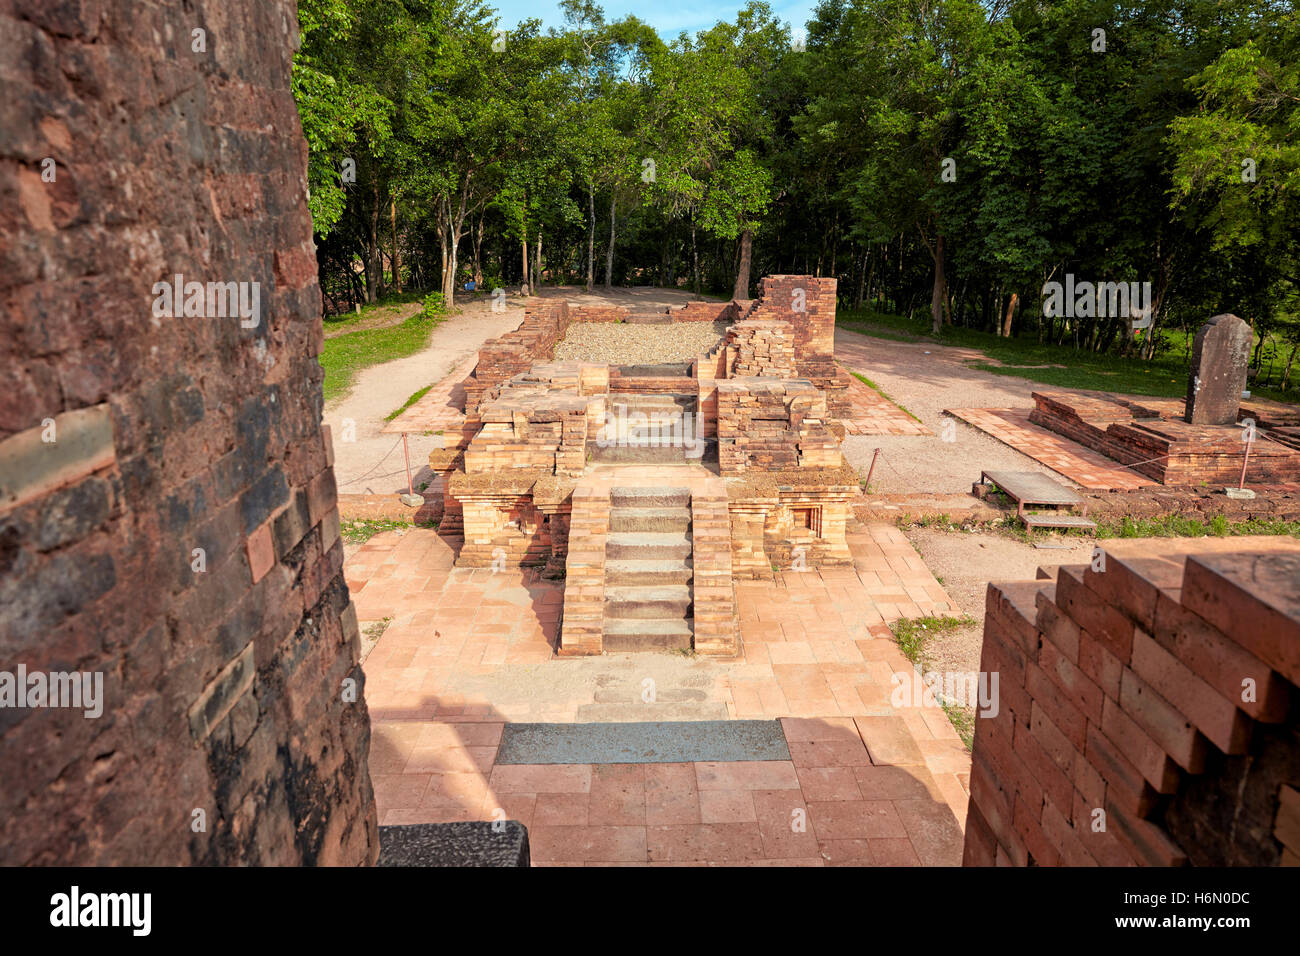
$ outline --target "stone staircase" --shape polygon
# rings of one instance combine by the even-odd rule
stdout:
[[[716,455],[716,442],[699,438],[698,400],[694,394],[674,393],[614,393],[610,395],[609,408],[613,418],[602,427],[597,440],[588,442],[588,462],[595,464],[633,464],[678,465],[697,464]]]
[[[690,494],[686,488],[614,488],[611,492],[608,533],[605,543],[605,598],[602,643],[606,652],[657,650],[690,650],[693,645],[693,578]]]

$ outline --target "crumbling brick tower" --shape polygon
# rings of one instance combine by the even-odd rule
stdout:
[[[0,689],[19,672],[100,675],[102,714],[86,717],[86,708],[0,705],[0,862],[7,864],[365,863],[378,855],[376,816],[367,768],[369,724],[361,686],[355,618],[344,581],[329,436],[321,428],[321,317],[305,179],[306,149],[288,82],[297,21],[295,4],[281,0],[193,0],[185,4],[51,4],[44,0],[14,0],[0,8],[6,115],[0,161],[0,338],[6,387],[0,394]],[[175,276],[200,284],[191,309],[158,301]]]

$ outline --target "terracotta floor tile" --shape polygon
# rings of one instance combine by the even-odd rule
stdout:
[[[786,761],[742,761],[718,763],[696,763],[697,787],[700,791],[711,790],[745,790],[798,789],[798,780],[793,763]]]
[[[813,801],[808,804],[810,820],[820,840],[884,837],[903,837],[909,835],[892,801],[845,801],[817,802]]]
[[[804,798],[813,801],[862,800],[863,796],[858,786],[853,767],[825,767],[819,768],[795,767]]]
[[[537,794],[534,812],[534,824],[538,826],[586,826],[588,822],[588,793],[543,793]]]
[[[701,790],[698,796],[700,822],[705,824],[726,823],[745,823],[757,821],[753,795],[754,791],[746,790]]]
[[[613,862],[644,862],[647,858],[647,831],[645,827],[591,826],[535,826],[529,833],[530,851],[533,858],[542,861]]]
[[[651,862],[707,861],[725,863],[737,863],[765,859],[761,834],[757,823],[734,823],[730,824],[703,824],[696,826],[670,826],[650,827],[646,828],[647,854]]]

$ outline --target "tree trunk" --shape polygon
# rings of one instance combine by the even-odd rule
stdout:
[[[1280,383],[1280,390],[1284,391],[1288,388],[1294,362],[1298,351],[1300,351],[1300,342],[1296,342],[1293,346],[1288,356],[1287,362]]]
[[[591,293],[594,289],[594,255],[595,233],[595,210],[594,189],[590,183],[588,190],[589,198],[589,227],[586,284],[586,291]]]
[[[529,268],[529,262],[528,243],[526,237],[522,239],[522,294],[526,296],[530,295]]]
[[[1001,333],[1001,337],[1008,338],[1011,336],[1012,323],[1015,312],[1018,305],[1018,293],[1012,291],[1008,304],[1002,326]]]
[[[747,229],[741,232],[739,258],[737,268],[735,286],[733,292],[733,299],[748,299],[752,258],[752,232]]]
[[[933,253],[934,265],[934,277],[931,303],[932,325],[932,334],[937,336],[941,333],[947,297],[947,288],[945,270],[945,239],[940,233],[935,239],[935,245]]]
[[[693,218],[691,224],[692,271],[693,275],[693,284],[694,294],[698,296],[700,293],[700,285],[698,253],[696,241],[696,228]]]
[[[396,221],[396,197],[395,192],[392,197],[391,206],[392,254],[394,286],[398,294],[402,293],[401,264]]]
[[[611,194],[610,215],[610,232],[606,258],[605,281],[604,285],[607,290],[612,288],[612,271],[615,247],[616,229],[616,198]]]
[[[534,246],[534,265],[532,271],[532,279],[535,290],[539,289],[542,284],[542,234],[540,228]]]
[[[474,272],[473,276],[476,291],[481,291],[482,281],[481,250],[486,214],[481,214],[474,235]]]

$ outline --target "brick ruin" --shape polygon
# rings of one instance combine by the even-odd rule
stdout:
[[[1235,316],[1223,315],[1210,319],[1197,334],[1186,400],[1134,399],[1115,395],[1083,396],[1067,391],[1035,391],[1030,421],[1104,455],[1165,486],[1236,485],[1241,479],[1254,484],[1300,483],[1300,411],[1293,406],[1256,398],[1243,405],[1251,328]]]
[[[1090,566],[1064,566],[1039,581],[988,587],[981,671],[999,674],[999,707],[976,721],[964,863],[968,865],[1300,865],[1300,726],[1293,703],[1300,680],[1300,543],[1288,538],[1248,537],[1232,539],[1108,541]]]
[[[13,675],[83,674],[102,683],[98,717],[76,707],[0,706],[0,860],[7,864],[357,864],[378,855],[376,815],[367,764],[369,736],[356,622],[343,577],[330,437],[322,431],[320,291],[305,192],[306,149],[289,83],[297,20],[293,2],[152,4],[144,30],[132,5],[17,1],[0,14],[8,94],[0,211],[0,318],[7,385],[0,398],[0,696]],[[260,312],[183,317],[157,313],[155,284],[179,275],[188,283],[258,283]],[[206,52],[192,52],[193,30],[206,30]]]
[[[464,382],[466,421],[462,432],[429,458],[444,482],[443,534],[465,536],[457,562],[462,567],[536,565],[567,581],[560,653],[591,654],[613,649],[692,648],[701,653],[731,655],[737,651],[731,577],[768,575],[773,564],[820,567],[850,564],[845,529],[859,480],[840,452],[849,381],[834,360],[835,279],[774,275],[763,280],[759,299],[745,302],[695,302],[668,313],[639,317],[619,308],[576,308],[561,300],[531,299],[520,327],[482,347],[474,373]],[[686,363],[620,366],[552,360],[571,323],[597,321],[732,322],[719,344]]]

